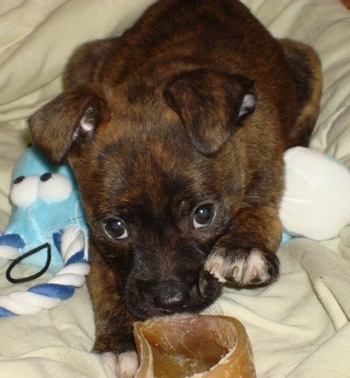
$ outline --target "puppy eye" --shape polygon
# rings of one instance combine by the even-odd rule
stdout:
[[[193,217],[193,222],[194,228],[201,228],[207,226],[211,223],[214,218],[216,213],[214,205],[210,204],[204,204],[206,205],[199,206],[196,210]]]
[[[110,219],[106,219],[103,223],[103,226],[106,233],[111,238],[120,240],[121,239],[125,239],[128,237],[128,233],[125,224],[123,220],[116,218],[108,218]]]

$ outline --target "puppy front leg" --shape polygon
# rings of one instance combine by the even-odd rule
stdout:
[[[96,338],[93,351],[100,354],[105,362],[108,364],[117,377],[130,378],[134,376],[139,365],[138,356],[135,350],[134,342],[132,334],[132,321],[129,314],[123,310],[123,305],[114,301],[115,309],[111,309],[96,307],[102,303],[97,304],[95,301],[94,305],[96,329]]]
[[[235,221],[230,232],[226,234],[216,243],[205,264],[205,269],[207,270],[221,282],[230,282],[239,287],[255,286],[265,284],[275,280],[279,275],[279,260],[275,253],[279,244],[281,233],[281,223],[278,216],[278,211],[273,207],[262,207],[258,208],[247,208],[240,210],[235,217]]]
[[[95,335],[95,343],[93,349],[94,352],[101,354],[103,359],[111,368],[118,377],[122,377],[129,378],[133,377],[138,367],[138,358],[135,349],[133,334],[133,323],[135,319],[131,315],[126,308],[123,300],[117,290],[117,279],[112,271],[92,246],[91,271],[88,277],[88,284],[94,312],[95,324],[96,328]]]

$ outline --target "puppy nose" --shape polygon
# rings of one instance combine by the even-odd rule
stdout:
[[[186,311],[187,304],[189,300],[189,295],[181,288],[177,282],[169,281],[160,283],[160,288],[159,293],[153,299],[154,304],[161,312],[165,314],[169,314]]]

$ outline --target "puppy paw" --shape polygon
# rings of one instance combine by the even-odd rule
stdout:
[[[130,352],[126,352],[116,355],[111,352],[107,352],[102,355],[102,359],[106,362],[113,372],[117,378],[133,378],[139,366],[137,353],[132,351],[128,351]]]
[[[275,280],[279,274],[279,261],[276,255],[270,252],[264,252],[259,249],[240,249],[228,251],[224,248],[219,248],[211,253],[208,258],[205,265],[205,270],[206,270],[221,282],[229,282],[239,286],[255,286],[265,284]]]
[[[106,352],[101,355],[103,361],[108,365],[115,375],[119,374],[118,357],[118,356],[111,352]]]

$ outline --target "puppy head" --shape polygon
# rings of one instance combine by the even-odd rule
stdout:
[[[218,239],[233,226],[232,215],[242,200],[245,182],[244,149],[239,148],[241,126],[247,116],[254,111],[255,99],[251,82],[246,78],[219,72],[197,70],[178,75],[159,91],[159,86],[127,85],[102,90],[87,86],[70,89],[33,115],[29,121],[35,143],[55,162],[60,162],[67,156],[76,174],[90,230],[91,243],[99,252],[117,277],[129,310],[139,319],[178,312],[199,312],[212,303],[219,295],[221,286],[204,268],[205,260]]]

